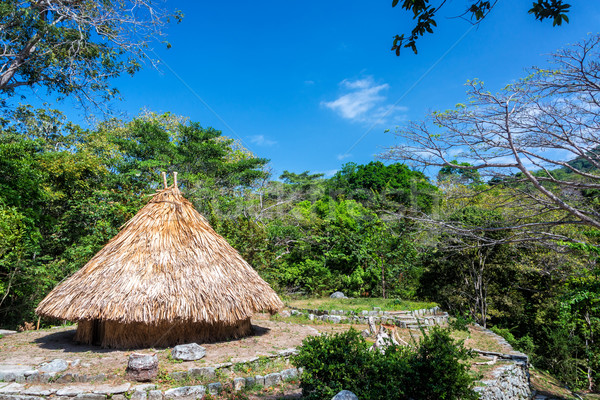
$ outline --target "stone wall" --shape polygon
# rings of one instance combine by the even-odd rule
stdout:
[[[381,324],[395,325],[401,328],[418,329],[429,326],[447,324],[449,315],[438,307],[409,311],[399,311],[395,312],[383,311],[377,306],[372,310],[364,310],[359,312],[340,310],[301,309],[289,306],[287,307],[292,310],[290,315],[304,315],[311,320],[318,320],[327,321],[333,323],[345,323],[368,324],[370,317],[375,324],[383,323]]]
[[[481,355],[504,361],[492,370],[492,379],[483,380],[478,382],[484,386],[479,386],[475,389],[480,395],[480,400],[519,400],[532,399],[534,395],[530,384],[529,363],[528,356],[513,349],[511,345],[507,343],[505,339],[491,331],[483,328],[477,325],[485,334],[507,349],[507,353],[500,353],[473,349]]]

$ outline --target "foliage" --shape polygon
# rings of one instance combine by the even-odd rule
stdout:
[[[472,357],[471,353],[451,338],[448,331],[437,328],[426,334],[415,349],[391,345],[383,352],[369,350],[369,345],[359,333],[353,330],[333,335],[324,335],[305,339],[299,353],[293,360],[296,366],[304,368],[300,381],[304,396],[308,399],[317,399],[330,398],[343,389],[353,391],[360,399],[477,399],[477,394],[472,391],[473,379],[468,373],[469,366],[465,361]]]
[[[101,101],[117,96],[118,90],[110,86],[110,81],[123,73],[133,74],[140,69],[142,61],[147,58],[143,49],[153,40],[160,39],[163,27],[172,16],[179,20],[183,17],[179,12],[169,15],[149,2],[134,0],[125,2],[117,1],[49,1],[7,0],[0,4],[0,40],[4,46],[0,56],[0,94],[11,96],[22,87],[41,86],[63,98],[73,96],[83,104],[91,102],[99,106]]]
[[[431,211],[436,198],[436,189],[423,173],[411,170],[406,165],[398,163],[386,165],[378,161],[363,165],[358,165],[354,163],[346,163],[327,183],[328,189],[333,196],[341,196],[358,201],[368,207],[377,208],[381,207],[395,211],[402,207],[427,212]]]
[[[436,2],[428,0],[422,0],[418,1],[410,0],[392,0],[392,7],[396,7],[400,3],[402,9],[412,13],[413,20],[417,20],[409,35],[403,34],[395,36],[391,50],[395,52],[398,57],[402,48],[410,48],[417,55],[416,40],[428,33],[433,35],[433,30],[437,27],[436,16],[447,1],[440,1]],[[529,14],[533,14],[536,20],[542,21],[546,19],[552,19],[554,27],[562,25],[562,22],[569,22],[567,14],[571,5],[562,1],[564,0],[537,0],[528,11]],[[479,24],[491,12],[497,1],[474,0],[467,2],[467,7],[461,17],[468,16],[472,24]]]

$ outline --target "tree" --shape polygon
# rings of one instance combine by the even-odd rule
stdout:
[[[417,53],[416,40],[427,33],[433,34],[433,29],[437,24],[434,18],[447,2],[447,0],[432,1],[428,0],[403,0],[400,7],[405,10],[413,13],[413,19],[417,21],[409,35],[403,34],[395,36],[391,50],[399,57],[401,48],[411,48],[416,55]],[[568,23],[569,21],[567,14],[571,5],[562,1],[564,0],[537,0],[528,11],[529,14],[533,14],[536,20],[542,21],[550,18],[553,22],[553,26],[561,25],[563,21]],[[468,18],[472,24],[479,24],[491,11],[498,1],[496,0],[489,1],[485,0],[470,0],[467,4],[467,8],[460,17],[464,19]],[[392,0],[392,7],[396,7],[399,3],[399,0]],[[433,6],[429,3],[437,3]]]
[[[59,94],[60,98],[73,95],[83,104],[113,98],[119,91],[109,86],[110,80],[124,73],[133,74],[139,70],[144,59],[148,59],[145,50],[151,41],[162,36],[162,29],[171,16],[180,19],[182,15],[178,12],[171,15],[154,6],[155,2],[144,0],[106,1],[78,0],[5,0],[0,5],[0,41],[2,45],[0,52],[0,93],[5,97],[15,94],[19,88],[40,86]]]
[[[495,94],[485,90],[483,83],[478,81],[468,82],[469,102],[444,112],[433,112],[426,121],[412,123],[395,131],[404,144],[389,148],[382,157],[393,160],[401,160],[420,167],[450,168],[455,171],[477,171],[488,184],[478,190],[486,190],[495,185],[509,189],[497,192],[510,204],[512,218],[505,227],[495,227],[490,229],[521,229],[521,239],[525,230],[537,237],[543,234],[556,239],[548,229],[553,226],[584,225],[600,229],[600,214],[595,194],[600,187],[600,137],[598,133],[598,121],[600,117],[600,65],[597,61],[600,54],[600,36],[594,36],[581,43],[556,53],[552,59],[557,69],[533,68],[529,76]]]

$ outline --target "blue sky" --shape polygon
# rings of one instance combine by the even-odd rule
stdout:
[[[228,2],[179,0],[166,2],[167,7],[181,10],[186,15],[182,23],[167,28],[171,50],[156,45],[155,53],[163,63],[160,72],[148,67],[133,77],[121,77],[115,83],[124,98],[112,106],[134,116],[142,109],[178,114],[223,131],[224,135],[240,140],[258,156],[268,158],[275,178],[284,170],[322,172],[330,176],[345,162],[368,163],[387,146],[395,144],[393,135],[384,131],[407,121],[422,119],[428,111],[447,109],[464,100],[466,79],[480,78],[493,91],[524,76],[526,67],[545,64],[548,54],[561,47],[581,40],[589,33],[598,33],[600,25],[600,1],[571,0],[570,24],[553,28],[549,22],[540,23],[527,13],[532,1],[500,0],[491,14],[475,29],[466,21],[452,17],[460,14],[465,1],[453,0],[439,15],[437,32],[418,41],[419,51],[417,57],[407,48],[399,58],[390,51],[393,35],[409,31],[413,22],[406,12],[391,7],[391,0],[370,2],[349,0]],[[74,111],[65,110],[70,117],[77,118]]]

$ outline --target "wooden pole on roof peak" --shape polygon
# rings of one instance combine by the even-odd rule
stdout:
[[[162,172],[162,176],[164,189],[167,189],[168,185],[167,184],[167,179],[166,172]]]
[[[173,172],[174,180],[174,186],[176,189],[178,185],[177,180],[177,174],[178,174],[177,172]]]

